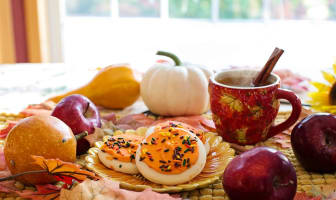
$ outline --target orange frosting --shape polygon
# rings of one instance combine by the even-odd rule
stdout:
[[[141,143],[141,152],[140,161],[144,162],[151,168],[155,170],[160,173],[167,174],[179,174],[190,168],[193,164],[197,162],[198,158],[198,146],[197,141],[199,138],[192,136],[189,132],[185,130],[180,128],[168,127],[161,127],[160,129],[156,129],[153,133],[146,138],[145,142]]]
[[[205,139],[205,135],[204,131],[193,127],[194,126],[189,125],[185,123],[174,121],[165,121],[167,122],[160,123],[156,125],[155,130],[163,129],[166,128],[175,126],[176,127],[185,129],[193,133],[204,143],[206,142]]]
[[[114,159],[125,162],[131,162],[135,163],[135,157],[138,146],[144,138],[142,136],[127,134],[120,134],[122,135],[117,135],[112,137],[108,139],[101,148],[102,151],[107,153],[111,155],[113,160]]]

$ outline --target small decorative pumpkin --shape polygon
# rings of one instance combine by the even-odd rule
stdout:
[[[156,55],[161,55],[169,57],[175,62],[175,66],[165,63],[158,63],[153,66],[146,72],[140,85],[140,91],[144,102],[151,112],[161,115],[168,116],[193,115],[199,115],[209,110],[209,105],[208,82],[209,78],[212,74],[212,72],[200,66],[182,64],[178,57],[171,53],[159,51]]]

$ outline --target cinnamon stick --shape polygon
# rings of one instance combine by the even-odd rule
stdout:
[[[266,63],[263,68],[258,74],[254,81],[253,80],[253,84],[255,87],[260,86],[264,84],[274,68],[277,62],[283,53],[285,51],[282,49],[280,49],[276,47]]]

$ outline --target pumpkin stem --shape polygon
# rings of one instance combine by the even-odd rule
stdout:
[[[169,52],[162,51],[158,51],[156,54],[156,55],[160,55],[165,56],[170,58],[174,61],[176,66],[181,66],[181,64],[182,64],[180,59],[174,54]]]
[[[77,141],[83,138],[89,134],[87,133],[89,132],[85,131],[80,133],[76,135],[75,134],[75,138]]]

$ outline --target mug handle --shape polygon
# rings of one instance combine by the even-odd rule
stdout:
[[[276,98],[279,99],[285,99],[289,101],[292,106],[292,111],[288,119],[281,123],[275,126],[273,125],[271,126],[267,136],[267,138],[273,137],[275,135],[285,130],[294,124],[298,119],[301,113],[302,108],[300,99],[292,92],[288,90],[279,88],[277,91]]]

